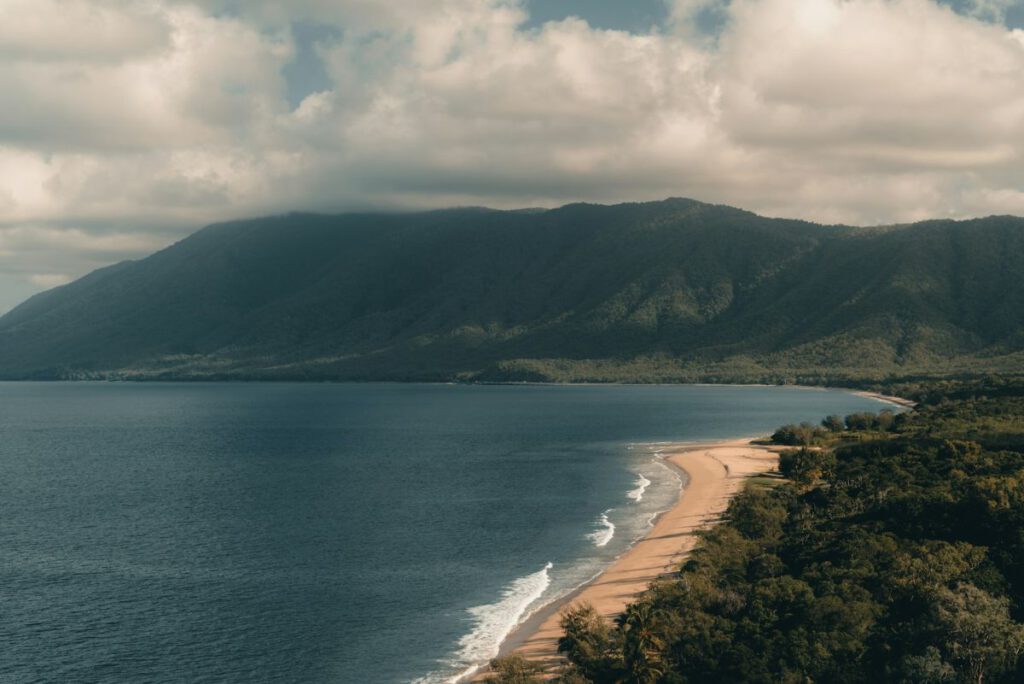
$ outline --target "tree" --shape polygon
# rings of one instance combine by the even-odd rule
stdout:
[[[813,444],[816,441],[824,437],[824,430],[809,423],[805,422],[798,425],[792,424],[785,425],[777,429],[771,438],[774,443],[792,446],[804,446]]]
[[[955,669],[948,663],[944,661],[938,649],[933,646],[928,646],[923,654],[907,656],[902,661],[900,669],[900,680],[915,684],[951,684],[957,680]]]
[[[621,651],[617,633],[612,628],[590,604],[583,603],[571,606],[562,612],[561,624],[564,634],[558,641],[558,651],[566,656],[580,671],[582,675],[597,682],[613,681],[615,674],[621,670]]]
[[[895,415],[892,410],[886,409],[878,413],[873,422],[873,426],[880,431],[889,431],[893,428],[895,421]]]
[[[745,538],[764,541],[771,541],[783,534],[783,525],[787,518],[788,513],[785,500],[769,492],[753,489],[744,492],[734,498],[727,509],[726,517],[732,527],[739,531]]]
[[[838,415],[830,415],[822,420],[822,426],[829,431],[835,433],[842,432],[845,428],[845,424],[843,418]]]
[[[798,450],[788,450],[780,453],[779,470],[784,476],[802,485],[808,485],[831,476],[836,466],[836,459],[833,452],[824,450],[803,448]]]
[[[851,414],[846,416],[844,420],[847,428],[851,430],[864,431],[871,430],[874,426],[876,417],[875,413],[865,412]]]
[[[544,672],[538,664],[533,663],[518,655],[511,655],[506,657],[495,659],[490,662],[490,667],[495,676],[487,680],[496,684],[540,684],[544,681],[541,676]]]
[[[986,676],[996,677],[1015,668],[1024,644],[1024,626],[1014,622],[1009,615],[1009,601],[1004,598],[997,598],[970,583],[960,583],[952,590],[943,588],[937,593],[933,605],[933,617],[944,640],[943,646],[948,658],[958,669],[962,681],[981,684]]]
[[[659,623],[666,617],[647,600],[629,605],[626,611],[619,619],[618,624],[623,634],[623,653],[628,681],[632,684],[654,684],[666,671],[665,663],[662,656],[667,646]]]

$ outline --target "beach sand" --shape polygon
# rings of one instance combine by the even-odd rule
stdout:
[[[867,391],[853,391],[852,393],[856,395],[900,406],[905,408],[912,409],[916,408],[917,403],[909,399]]]
[[[607,620],[612,620],[654,580],[676,570],[698,541],[695,532],[719,520],[731,497],[742,489],[746,478],[777,469],[779,447],[754,444],[752,439],[739,439],[709,444],[668,446],[662,450],[665,460],[686,472],[689,481],[674,506],[659,517],[650,532],[621,556],[600,575],[560,605],[544,612],[538,624],[529,622],[509,639],[504,655],[515,653],[543,665],[546,670],[554,670],[565,662],[557,652],[557,641],[561,637],[560,618],[565,607],[581,603],[591,603]]]

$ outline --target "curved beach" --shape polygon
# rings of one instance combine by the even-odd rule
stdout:
[[[675,570],[697,542],[696,532],[718,521],[728,505],[730,498],[742,489],[746,478],[777,469],[779,447],[754,444],[752,439],[745,438],[707,444],[669,446],[662,450],[665,460],[687,473],[688,482],[673,507],[659,516],[651,530],[596,578],[557,606],[546,609],[538,621],[530,621],[508,639],[503,654],[516,653],[551,670],[565,662],[557,651],[557,642],[561,635],[560,618],[565,607],[579,603],[590,603],[607,619],[612,620],[654,580]]]

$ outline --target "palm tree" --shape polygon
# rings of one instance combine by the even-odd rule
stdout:
[[[666,642],[659,630],[659,623],[663,617],[663,611],[654,607],[650,602],[642,602],[629,605],[624,613],[617,621],[623,635],[623,651],[627,676],[625,681],[631,684],[655,684],[665,672],[663,657]]]

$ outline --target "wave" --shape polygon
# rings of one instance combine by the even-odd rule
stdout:
[[[643,495],[647,488],[652,482],[643,475],[639,473],[638,478],[635,482],[636,488],[627,493],[627,497],[637,502],[642,501]]]
[[[602,513],[597,523],[602,527],[587,535],[587,538],[591,540],[596,547],[603,547],[609,543],[614,536],[616,527],[609,519],[608,514],[614,509],[609,509]]]
[[[441,675],[437,673],[414,680],[414,684],[433,684],[437,682],[458,683],[473,674],[485,663],[498,655],[502,643],[524,617],[530,606],[538,600],[551,583],[549,573],[554,563],[548,562],[542,570],[512,581],[502,592],[500,600],[494,603],[469,608],[468,612],[473,618],[473,629],[459,640],[459,651],[448,663],[453,667],[466,668],[455,677]]]

